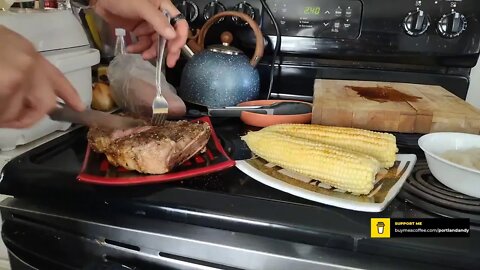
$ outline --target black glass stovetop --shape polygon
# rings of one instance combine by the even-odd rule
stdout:
[[[444,211],[439,210],[438,203],[426,201],[416,192],[404,187],[395,200],[382,213],[364,213],[332,207],[302,199],[266,186],[245,175],[235,168],[218,173],[177,182],[144,186],[110,187],[92,185],[75,181],[83,160],[86,148],[86,129],[81,128],[41,146],[15,159],[5,166],[0,184],[0,193],[35,201],[41,204],[56,204],[61,203],[63,207],[78,204],[107,207],[112,210],[148,218],[158,218],[238,232],[248,233],[325,247],[352,250],[356,252],[431,262],[441,265],[449,265],[461,259],[461,263],[456,266],[480,264],[480,260],[477,255],[480,248],[480,221],[478,209],[448,209]],[[471,234],[469,238],[399,238],[384,240],[370,239],[370,218],[375,217],[410,218],[441,217],[469,217],[472,221]],[[236,160],[250,157],[250,151],[239,139],[249,128],[234,119],[213,119],[213,125],[227,152]],[[416,153],[421,165],[424,158],[418,148],[412,143],[415,139],[399,137],[399,145],[402,153]],[[443,203],[442,208],[448,208],[448,203]]]

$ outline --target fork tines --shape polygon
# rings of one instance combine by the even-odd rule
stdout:
[[[154,107],[153,109],[152,120],[152,124],[158,126],[163,124],[167,118],[168,114],[168,107],[160,107],[161,105],[158,107]],[[163,100],[165,100],[165,105],[166,103],[166,101],[162,96]]]

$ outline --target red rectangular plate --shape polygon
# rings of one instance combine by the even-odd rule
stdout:
[[[135,185],[176,181],[197,176],[204,175],[224,170],[235,166],[235,161],[230,158],[224,150],[214,130],[209,117],[203,117],[192,121],[200,121],[208,123],[211,128],[211,135],[206,147],[207,149],[205,153],[198,154],[189,160],[178,166],[168,173],[160,175],[150,175],[144,174],[134,171],[129,171],[121,167],[116,167],[111,165],[104,154],[96,153],[88,146],[80,174],[78,176],[78,180],[82,182],[103,185],[121,186],[122,185]]]

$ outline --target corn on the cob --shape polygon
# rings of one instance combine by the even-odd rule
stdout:
[[[380,169],[380,163],[375,159],[367,155],[352,152],[333,146],[303,139],[279,133],[264,131],[250,132],[242,138],[247,144],[252,152],[264,159],[283,168],[290,170],[321,181],[334,187],[357,194],[368,194],[373,188],[376,175]]]
[[[396,159],[396,154],[398,150],[396,143],[396,139],[392,134],[376,132],[354,128],[336,127],[318,125],[296,124],[282,124],[268,127],[264,129],[266,131],[277,132],[313,141],[331,145],[372,156],[378,160],[384,168],[389,168],[393,166]]]

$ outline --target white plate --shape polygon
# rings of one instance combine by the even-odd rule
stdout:
[[[416,155],[410,154],[399,154],[393,167],[378,177],[375,187],[369,195],[354,195],[331,187],[320,182],[307,177],[302,176],[269,163],[259,158],[255,158],[247,160],[237,161],[236,166],[244,173],[256,180],[271,187],[302,198],[313,201],[329,205],[352,210],[368,212],[382,212],[398,193],[406,180],[411,173],[417,159]]]

